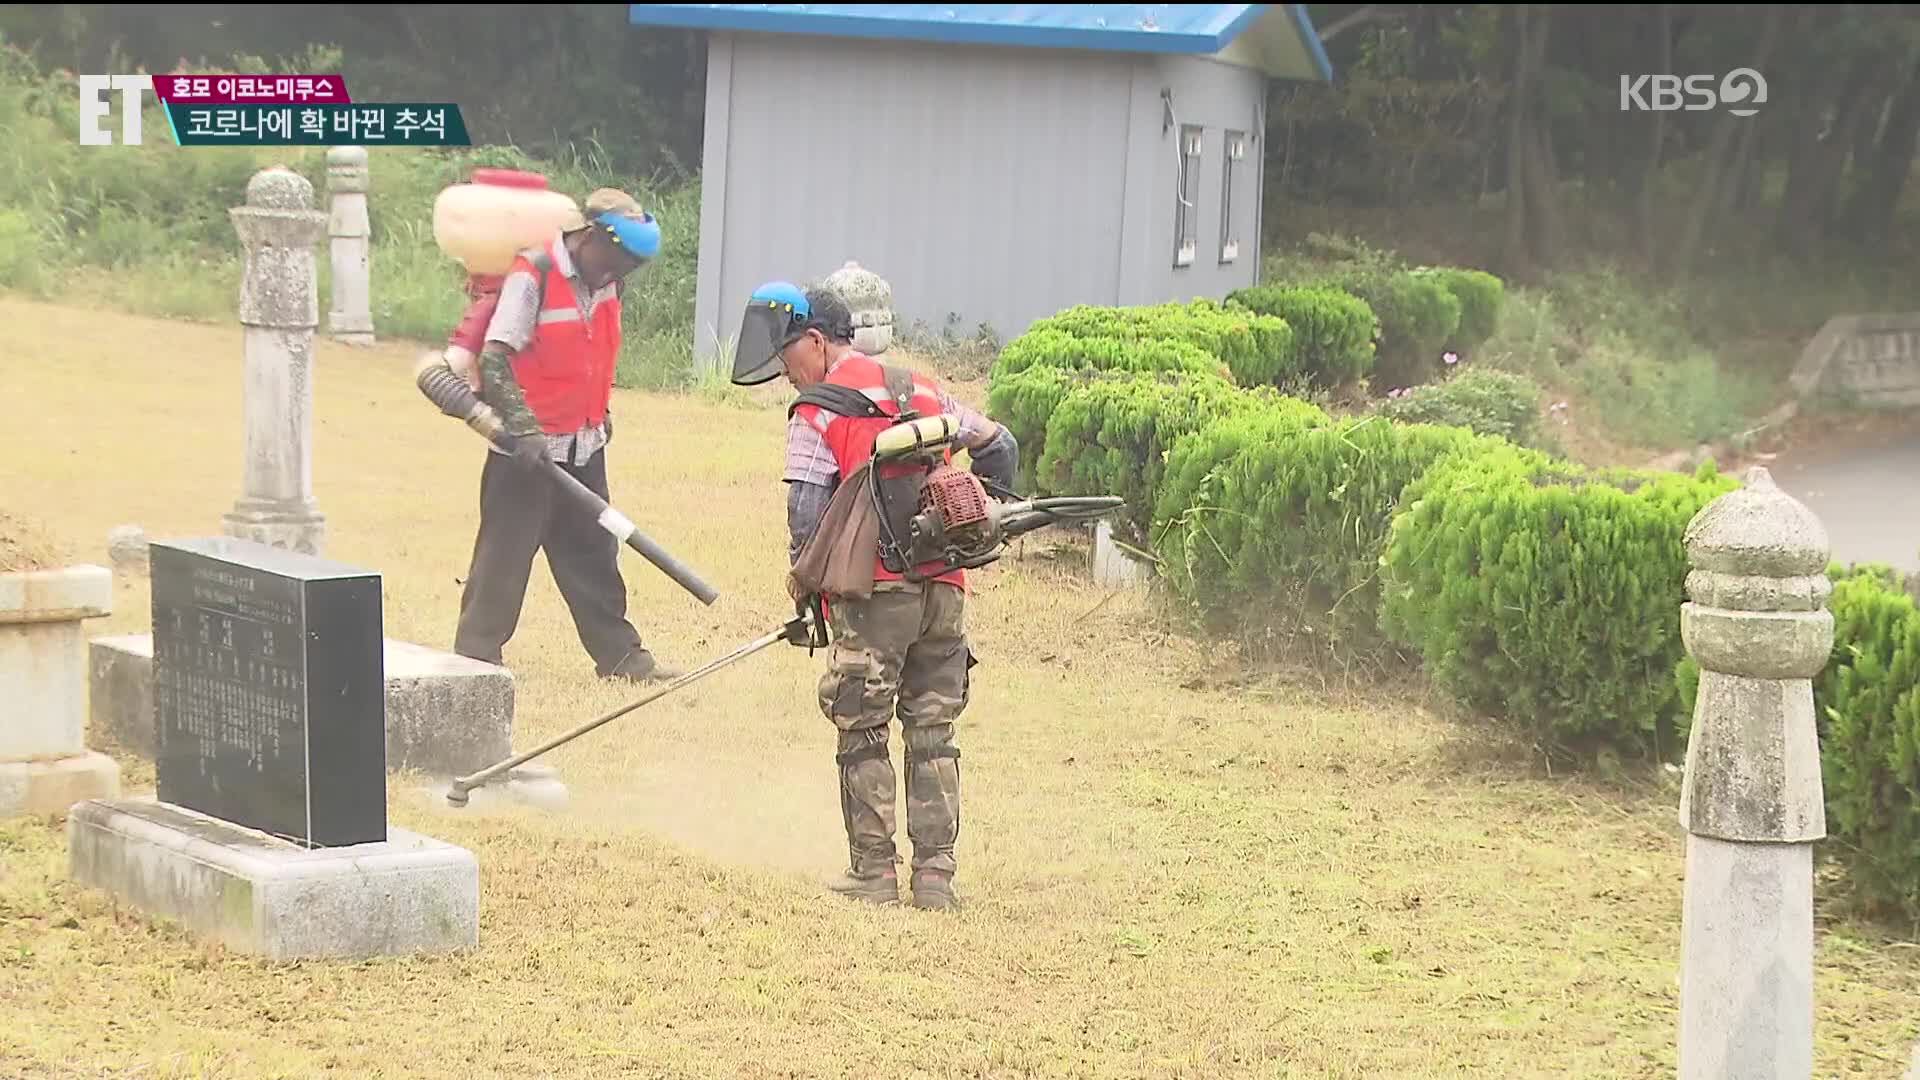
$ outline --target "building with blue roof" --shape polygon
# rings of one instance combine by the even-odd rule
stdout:
[[[1303,5],[1000,5],[634,4],[630,23],[709,32],[695,345],[709,363],[727,354],[746,295],[766,279],[815,280],[854,260],[892,283],[897,325],[971,334],[982,325],[1005,341],[1042,317],[1076,304],[1132,305],[1222,296],[1258,281],[1266,92],[1271,79],[1330,81],[1332,71]]]

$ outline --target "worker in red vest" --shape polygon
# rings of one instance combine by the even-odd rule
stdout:
[[[889,723],[896,710],[903,728],[907,833],[912,845],[912,903],[935,910],[958,907],[952,884],[960,819],[959,760],[953,725],[968,703],[974,658],[965,629],[966,576],[957,569],[916,584],[877,558],[871,597],[828,597],[833,635],[830,668],[819,684],[819,707],[838,729],[837,761],[850,864],[846,877],[830,886],[839,893],[878,904],[899,903],[895,840],[895,775],[888,746]],[[852,475],[871,458],[876,437],[901,415],[900,399],[923,417],[945,413],[957,419],[973,472],[1004,491],[1013,485],[1018,449],[1009,430],[961,404],[929,377],[886,366],[852,348],[853,322],[845,302],[830,290],[775,282],[758,288],[749,302],[736,354],[733,382],[752,386],[783,374],[801,394],[789,417],[784,476],[789,494],[790,565],[810,539],[843,477]],[[942,565],[936,562],[916,568],[930,575]]]
[[[518,624],[535,552],[542,551],[599,677],[645,681],[675,677],[657,663],[626,616],[627,592],[618,564],[619,543],[590,516],[562,498],[542,465],[549,459],[604,499],[609,498],[604,450],[612,436],[611,389],[621,342],[622,280],[660,252],[660,227],[626,194],[605,188],[589,198],[584,221],[517,257],[501,285],[478,361],[482,398],[500,415],[515,443],[511,455],[490,447],[481,481],[479,529],[463,594],[455,652],[497,665]]]

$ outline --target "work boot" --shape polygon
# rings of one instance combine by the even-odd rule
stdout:
[[[643,649],[630,652],[605,678],[611,680],[624,680],[636,683],[665,683],[680,677],[684,672],[659,664],[649,651]]]
[[[898,876],[894,870],[888,869],[877,874],[862,876],[849,870],[827,885],[828,889],[840,895],[881,906],[896,906],[899,902]]]
[[[947,911],[960,909],[960,902],[953,890],[951,873],[932,870],[920,870],[912,875],[912,905],[918,909]]]

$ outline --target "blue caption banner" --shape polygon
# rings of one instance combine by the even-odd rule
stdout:
[[[458,106],[446,103],[421,104],[361,103],[289,104],[230,103],[201,105],[175,102],[166,106],[178,146],[382,145],[471,146],[470,139]]]

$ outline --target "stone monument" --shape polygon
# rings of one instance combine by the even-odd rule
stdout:
[[[367,202],[369,186],[368,154],[362,146],[339,146],[328,150],[328,187],[330,198],[329,233],[331,259],[329,333],[334,339],[353,346],[370,346],[375,342],[370,310],[370,227]]]
[[[1682,617],[1684,644],[1701,669],[1679,808],[1686,844],[1681,978],[1679,1073],[1682,1080],[1730,1077],[1807,1080],[1813,1067],[1813,844],[1825,836],[1823,794],[1811,680],[1828,662],[1833,637],[1826,529],[1806,507],[1779,490],[1764,467],[1748,471],[1744,488],[1714,500],[1690,522],[1685,538],[1691,567]]]
[[[86,749],[82,620],[110,615],[113,595],[110,570],[93,564],[60,568],[0,573],[0,816],[62,814],[83,799],[118,796],[120,771],[113,759]]]
[[[313,209],[312,185],[298,174],[277,165],[256,174],[247,187],[247,206],[229,211],[244,248],[245,266],[239,297],[239,316],[244,329],[245,449],[243,495],[224,519],[225,534],[317,556],[323,546],[324,520],[311,493],[313,332],[318,320],[314,247],[327,224],[327,215]]]
[[[825,279],[824,285],[839,295],[849,307],[855,329],[854,348],[869,356],[877,356],[886,351],[892,343],[894,324],[891,287],[885,280],[871,271],[861,268],[857,262],[849,261]]]
[[[478,870],[471,852],[387,825],[381,580],[377,574],[251,541],[214,538],[152,545],[153,699],[157,723],[157,800],[92,800],[75,807],[69,819],[70,872],[77,881],[109,890],[142,910],[171,919],[238,950],[273,957],[360,957],[458,949],[478,943]]]

